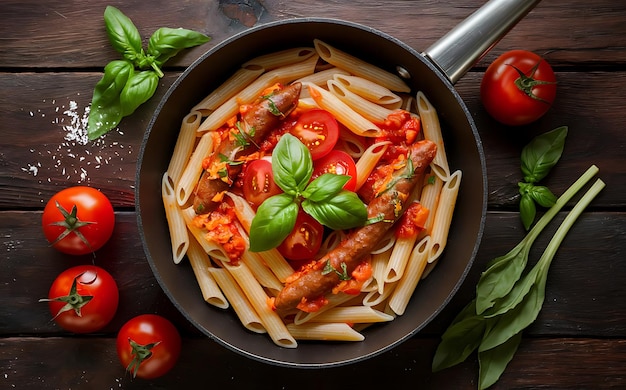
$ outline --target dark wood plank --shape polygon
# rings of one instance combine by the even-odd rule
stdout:
[[[626,274],[619,272],[626,264],[622,250],[626,237],[626,213],[588,213],[583,215],[567,236],[551,267],[544,308],[537,322],[530,331],[533,336],[558,335],[612,337],[626,337],[626,291],[622,288],[626,283]],[[7,257],[0,264],[0,297],[7,297],[0,306],[0,334],[19,335],[66,334],[50,321],[51,316],[46,305],[36,301],[46,296],[50,285],[58,273],[73,265],[93,262],[90,256],[75,257],[64,255],[45,245],[45,239],[39,228],[41,212],[0,212],[0,231],[4,233],[3,242]],[[146,312],[159,312],[173,319],[184,332],[194,336],[198,334],[174,308],[160,288],[147,263],[139,237],[134,212],[118,212],[115,231],[111,241],[97,253],[95,263],[107,269],[117,279],[121,297],[118,312],[112,323],[103,330],[104,334],[114,332],[132,316]],[[454,316],[469,300],[479,276],[488,261],[509,251],[524,235],[516,213],[489,213],[482,245],[473,268],[457,295],[446,310],[425,330],[424,334],[440,334]],[[538,259],[563,216],[561,214],[537,241],[530,258],[531,263]],[[603,315],[597,316],[600,307]]]
[[[3,120],[0,124],[2,135],[14,141],[4,146],[0,157],[0,186],[7,189],[0,193],[0,208],[16,207],[22,209],[42,208],[45,202],[56,191],[71,184],[88,184],[103,190],[118,207],[134,207],[135,168],[144,132],[160,99],[174,80],[178,73],[170,73],[162,80],[155,96],[131,116],[123,119],[118,131],[111,132],[104,138],[86,145],[64,139],[68,134],[64,126],[72,128],[70,115],[64,113],[74,101],[77,106],[72,115],[82,117],[85,109],[90,103],[93,86],[101,76],[97,73],[28,73],[14,74],[0,73],[0,106]],[[622,195],[626,190],[625,172],[622,167],[624,144],[623,130],[626,126],[626,118],[622,113],[623,103],[626,99],[626,89],[618,87],[626,83],[626,72],[558,73],[559,87],[557,101],[545,117],[533,124],[519,128],[506,127],[497,123],[487,115],[479,100],[479,86],[482,73],[472,71],[458,83],[457,87],[476,121],[483,143],[488,171],[490,208],[515,210],[518,202],[517,183],[520,179],[519,157],[522,147],[534,136],[562,125],[571,127],[564,154],[556,169],[543,182],[559,195],[592,164],[598,165],[607,187],[594,203],[594,207],[624,207],[626,200]]]
[[[414,338],[394,350],[360,363],[327,370],[308,370],[272,366],[242,357],[209,340],[184,340],[181,359],[171,372],[160,378],[148,381],[130,378],[117,359],[114,339],[94,337],[74,338],[29,338],[18,337],[0,339],[0,382],[5,387],[48,389],[66,388],[79,389],[155,389],[194,388],[202,383],[212,388],[327,389],[344,389],[348,383],[352,386],[388,386],[391,377],[395,383],[410,384],[411,388],[442,389],[476,389],[478,366],[474,355],[459,366],[434,374],[430,372],[431,360],[439,340]],[[623,388],[626,384],[623,368],[626,363],[626,340],[570,339],[527,339],[523,340],[518,352],[494,389],[527,388],[592,389]],[[367,375],[363,373],[385,373]]]
[[[371,26],[396,37],[418,50],[424,50],[485,2],[478,0],[456,0],[409,2],[400,0],[388,1],[383,5],[365,0],[346,2],[327,1],[279,0],[241,2],[196,0],[177,2],[159,0],[148,2],[140,2],[130,6],[118,5],[136,24],[142,36],[146,40],[153,31],[162,26],[190,28],[207,34],[214,39],[205,46],[187,51],[172,61],[168,66],[187,66],[203,52],[233,34],[255,24],[295,17],[329,17],[343,19]],[[103,26],[103,13],[108,1],[94,1],[83,4],[77,10],[74,4],[56,0],[48,1],[43,5],[33,0],[20,1],[3,1],[0,7],[5,20],[0,27],[3,44],[0,48],[0,68],[71,68],[100,67],[118,55],[109,46]],[[515,48],[525,48],[545,55],[557,67],[588,65],[603,67],[626,64],[626,37],[623,33],[626,19],[626,6],[622,1],[598,0],[592,4],[584,0],[560,0],[541,3],[502,40],[494,51],[486,57],[478,66],[486,66],[498,53]]]

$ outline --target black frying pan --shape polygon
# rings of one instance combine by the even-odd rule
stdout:
[[[159,105],[150,123],[141,148],[136,179],[136,204],[139,229],[147,258],[158,281],[169,298],[191,323],[209,337],[232,350],[260,361],[286,366],[313,368],[333,366],[359,361],[386,351],[417,333],[443,309],[463,281],[471,266],[481,240],[486,212],[487,188],[486,170],[481,142],[471,116],[453,85],[487,50],[536,4],[538,0],[492,0],[426,51],[420,53],[391,37],[374,29],[344,21],[317,18],[286,20],[259,26],[238,34],[214,47],[190,66],[170,88]],[[190,265],[184,261],[176,266],[172,260],[169,235],[161,197],[161,178],[167,167],[182,119],[194,105],[219,85],[243,63],[256,56],[296,46],[311,46],[314,37],[390,71],[401,73],[414,91],[422,90],[438,110],[451,169],[462,169],[463,178],[446,249],[436,268],[418,287],[404,315],[391,322],[369,328],[364,332],[366,339],[361,342],[334,343],[324,342],[300,342],[297,349],[285,349],[276,346],[268,336],[250,333],[242,326],[234,313],[215,308],[204,302]]]

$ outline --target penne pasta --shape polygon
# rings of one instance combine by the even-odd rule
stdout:
[[[384,123],[387,118],[393,111],[370,101],[360,96],[349,90],[342,84],[334,80],[327,81],[328,90],[349,106],[355,111],[366,119],[375,123]]]
[[[442,188],[439,203],[435,217],[433,221],[431,235],[432,245],[429,255],[428,262],[431,263],[437,259],[441,254],[446,246],[449,229],[460,186],[462,174],[460,170],[456,170],[450,177],[449,181],[446,182]]]
[[[428,258],[431,245],[430,237],[426,236],[415,247],[411,255],[406,268],[404,276],[400,279],[389,300],[389,307],[396,315],[403,315],[407,305],[421,277],[428,262]]]
[[[197,111],[201,112],[205,117],[221,105],[234,96],[265,72],[265,69],[259,65],[244,65],[216,89],[208,95],[200,102],[192,108],[192,112]]]
[[[177,139],[171,159],[167,169],[168,175],[171,181],[171,186],[175,188],[179,181],[193,151],[196,141],[196,131],[201,122],[201,113],[197,111],[192,111],[183,118],[180,129],[179,136]]]
[[[374,81],[383,86],[393,91],[402,92],[410,92],[410,88],[406,84],[400,77],[369,63],[337,49],[318,39],[314,39],[314,45],[316,50],[322,59],[333,65],[346,70],[352,74]]]
[[[231,304],[237,316],[246,329],[256,333],[265,333],[267,332],[258,315],[241,289],[229,273],[229,272],[221,268],[210,268],[208,271],[210,275],[214,278],[228,300]]]
[[[364,340],[364,336],[350,327],[350,326],[344,323],[308,323],[301,325],[290,324],[286,326],[288,330],[297,340],[315,340],[338,341],[360,341]]]
[[[358,191],[362,186],[375,168],[387,149],[387,146],[392,143],[389,141],[384,141],[373,144],[365,150],[356,163],[357,173],[357,179],[356,190]]]
[[[253,58],[242,65],[243,68],[251,67],[260,68],[267,70],[271,70],[301,62],[317,54],[313,47],[297,47],[295,48],[291,48],[276,52],[271,53]]]
[[[322,307],[318,311],[310,312],[298,311],[294,318],[294,324],[300,325],[313,320],[313,319],[327,311],[333,308],[351,301],[355,299],[355,297],[351,295],[343,293],[333,294],[327,298],[328,303]]]
[[[242,261],[247,265],[257,280],[263,287],[276,291],[280,291],[283,286],[280,280],[272,272],[270,268],[265,265],[263,257],[258,253],[247,251],[243,254]]]
[[[162,198],[164,205],[166,218],[170,235],[173,261],[176,264],[180,263],[188,250],[190,241],[184,218],[181,210],[177,203],[171,179],[167,171],[162,178]]]
[[[336,81],[352,92],[378,105],[390,110],[394,110],[401,107],[403,103],[403,99],[398,95],[378,83],[359,77],[346,74],[335,74],[333,77]]]
[[[213,141],[212,134],[207,132],[200,139],[191,156],[187,165],[183,171],[181,177],[176,186],[176,190],[175,192],[178,205],[182,207],[187,203],[202,173],[202,161],[212,153],[213,147]]]
[[[332,79],[339,75],[349,75],[349,72],[345,70],[335,67],[316,72],[312,74],[296,80],[296,82],[307,83],[314,84],[320,86],[326,86],[327,82]]]
[[[386,283],[392,283],[398,281],[402,278],[404,270],[406,266],[418,236],[413,236],[411,237],[404,237],[396,239],[390,256],[384,272],[384,277],[383,281]]]
[[[205,238],[205,234],[200,227],[199,227],[194,223],[195,213],[192,207],[185,208],[182,213],[187,227],[190,233],[202,247],[205,252],[212,259],[221,263],[228,262],[230,261],[227,254],[220,245]]]
[[[218,308],[227,309],[230,305],[228,303],[233,301],[224,296],[220,287],[210,272],[213,267],[207,254],[199,243],[195,239],[191,239],[187,255],[199,285],[205,301],[210,304]]]
[[[311,322],[318,323],[347,323],[351,324],[356,323],[374,323],[392,321],[394,317],[367,306],[348,306],[346,307],[339,307],[331,308],[313,319]]]
[[[368,137],[375,137],[381,134],[380,128],[376,125],[359,114],[333,94],[328,91],[313,84],[308,83],[302,85],[307,86],[311,95],[319,107],[331,113],[341,123],[354,133],[361,136]]]
[[[444,181],[447,180],[450,175],[450,171],[445,150],[439,119],[435,108],[426,97],[423,92],[419,91],[416,96],[416,103],[419,115],[421,119],[423,132],[425,138],[436,143],[437,147],[437,153],[431,165],[433,172]]]

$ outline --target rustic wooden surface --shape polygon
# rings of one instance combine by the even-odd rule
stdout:
[[[158,389],[208,387],[293,389],[357,387],[394,381],[412,388],[476,388],[478,363],[473,355],[466,363],[437,374],[430,373],[430,365],[439,337],[456,312],[470,299],[479,274],[489,260],[510,250],[523,236],[517,212],[520,150],[533,136],[564,124],[570,127],[564,155],[545,183],[559,194],[591,164],[596,164],[607,187],[570,231],[551,267],[543,311],[526,333],[518,353],[495,388],[626,388],[626,182],[625,178],[626,78],[626,3],[612,0],[557,0],[542,2],[456,85],[479,127],[487,159],[489,183],[488,216],[483,240],[473,269],[453,301],[423,332],[391,351],[361,363],[321,371],[281,368],[249,360],[222,347],[201,335],[177,312],[158,285],[147,264],[139,238],[134,211],[134,172],[143,132],[160,98],[182,70],[209,48],[237,32],[264,22],[296,17],[329,16],[366,24],[392,35],[419,50],[423,50],[483,3],[479,0],[365,1],[306,1],[300,0],[232,1],[63,1],[3,0],[0,5],[0,238],[4,255],[0,259],[0,389]],[[91,259],[64,256],[48,247],[40,228],[41,211],[48,198],[56,191],[73,184],[85,184],[101,189],[115,203],[117,222],[113,238],[97,255],[118,281],[122,301],[114,321],[97,335],[77,336],[62,331],[50,319],[47,306],[39,303],[57,273],[68,267]],[[118,56],[108,45],[101,16],[107,4],[118,6],[136,23],[145,38],[159,26],[183,27],[204,32],[213,38],[209,44],[186,51],[169,64],[155,97],[103,139],[87,146],[64,138],[72,117],[80,120],[104,65]],[[478,91],[483,70],[498,54],[513,48],[529,49],[544,56],[558,72],[558,97],[552,110],[539,122],[517,129],[501,126],[489,118],[479,102]],[[180,363],[167,375],[154,381],[130,380],[117,360],[114,341],[118,328],[132,316],[150,311],[169,317],[185,337]],[[547,243],[548,234],[538,239],[538,247]]]

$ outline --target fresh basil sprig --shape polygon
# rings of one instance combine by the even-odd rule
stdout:
[[[476,296],[456,317],[446,330],[434,356],[432,366],[433,371],[438,371],[461,363],[472,353],[477,350],[480,370],[478,388],[485,389],[497,381],[514,355],[522,339],[522,331],[535,321],[543,305],[548,272],[552,260],[569,230],[583,211],[605,186],[599,178],[576,204],[558,228],[542,255],[529,272],[522,276],[523,272],[526,267],[530,248],[540,233],[574,195],[579,192],[598,171],[597,166],[592,166],[558,198],[554,205],[545,213],[522,241],[506,255],[494,259],[482,274],[476,289]]]
[[[113,48],[122,54],[122,59],[111,61],[104,69],[104,75],[94,88],[87,128],[88,139],[93,140],[103,135],[118,125],[123,117],[130,115],[142,104],[152,97],[158,85],[159,79],[164,75],[161,68],[166,61],[177,54],[181,50],[199,45],[208,42],[210,38],[203,34],[194,31],[183,29],[161,28],[154,32],[149,40],[147,51],[142,48],[142,40],[138,30],[130,19],[115,7],[107,6],[104,15],[105,26],[107,34]]]
[[[525,229],[528,230],[534,221],[536,216],[536,204],[548,208],[553,206],[557,198],[547,187],[536,185],[541,179],[545,178],[561,157],[564,147],[565,140],[568,130],[567,126],[562,126],[536,137],[522,150],[521,159],[521,171],[524,176],[523,180],[518,183],[520,196],[520,216]]]
[[[324,174],[310,182],[313,171],[313,163],[310,152],[305,145],[292,135],[287,133],[281,137],[272,154],[272,168],[275,182],[285,192],[266,199],[259,207],[250,227],[250,250],[257,252],[271,249],[279,245],[288,235],[293,230],[300,207],[322,224],[336,230],[347,229],[363,225],[367,219],[367,209],[356,193],[342,189],[350,178],[346,175]]]

